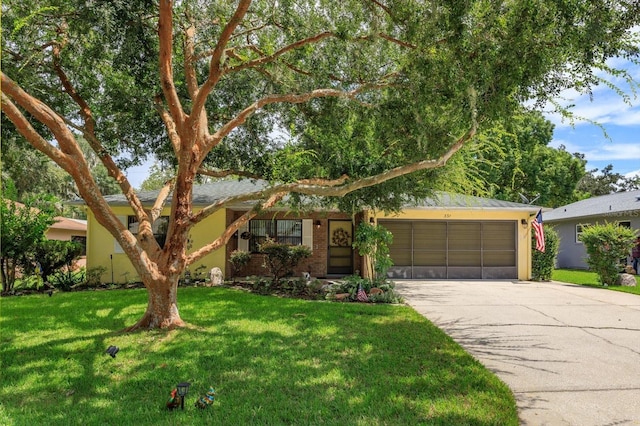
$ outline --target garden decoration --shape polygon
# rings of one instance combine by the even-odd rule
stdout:
[[[177,389],[174,388],[171,392],[170,397],[166,404],[167,409],[172,410],[176,408],[181,404],[182,398],[183,397],[178,396],[177,393]]]
[[[208,391],[205,395],[200,397],[196,402],[195,406],[201,409],[204,409],[213,404],[213,402],[215,398],[215,390],[211,386]]]
[[[107,348],[106,353],[108,354],[113,358],[115,358],[116,355],[119,351],[119,347],[111,345]]]
[[[184,410],[184,399],[187,394],[189,390],[190,384],[189,382],[180,382],[176,387],[179,398],[180,396],[180,401],[181,409]]]
[[[332,243],[336,246],[345,247],[350,245],[349,241],[351,237],[350,233],[345,230],[341,228],[334,230],[332,237]]]
[[[361,284],[360,283],[357,293],[357,300],[360,302],[368,302],[368,297]]]

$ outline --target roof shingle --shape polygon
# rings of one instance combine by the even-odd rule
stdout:
[[[640,189],[635,191],[621,192],[590,198],[566,205],[547,212],[543,212],[543,221],[557,221],[583,217],[604,216],[610,214],[625,214],[628,212],[629,215],[640,212]]]

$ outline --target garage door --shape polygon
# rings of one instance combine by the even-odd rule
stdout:
[[[377,222],[393,233],[393,242],[390,248],[390,255],[394,263],[389,272],[390,278],[427,279],[517,279],[517,234],[516,221],[419,221],[381,220]]]

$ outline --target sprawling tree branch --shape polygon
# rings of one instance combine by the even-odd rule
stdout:
[[[173,2],[170,0],[160,0],[159,5],[160,9],[158,25],[159,45],[159,58],[160,76],[162,89],[171,114],[179,127],[181,128],[185,119],[185,115],[175,86],[173,74]]]
[[[53,160],[74,179],[81,194],[88,206],[96,213],[96,217],[109,229],[123,247],[128,246],[128,250],[141,251],[135,248],[135,238],[129,233],[123,233],[124,227],[108,206],[94,180],[83,153],[76,141],[75,135],[68,129],[67,122],[48,106],[24,91],[12,80],[2,73],[2,109],[16,126],[19,132],[35,147],[47,155]],[[151,226],[146,212],[125,176],[102,147],[93,134],[85,132],[85,137],[94,149],[99,148],[96,152],[107,168],[112,176],[118,179],[126,197],[141,223],[140,235],[152,234]],[[59,144],[60,149],[56,148],[39,135],[19,109],[10,101],[9,97],[18,102],[20,106],[26,110],[51,131]]]
[[[251,0],[241,0],[238,5],[234,14],[221,32],[213,52],[210,62],[209,71],[209,75],[207,79],[200,89],[197,95],[193,100],[193,104],[191,112],[191,121],[195,121],[203,110],[207,98],[223,74],[224,64],[224,54],[227,45],[233,33],[244,17],[251,3]]]
[[[353,191],[385,182],[394,178],[418,171],[443,167],[453,155],[457,152],[470,140],[476,135],[478,128],[478,121],[476,107],[477,94],[474,88],[469,88],[468,92],[470,107],[470,118],[471,124],[469,130],[452,144],[446,152],[436,159],[428,159],[397,167],[378,174],[353,181],[347,183],[349,177],[344,175],[337,179],[330,180],[324,179],[304,179],[297,182],[276,185],[254,192],[222,199],[206,207],[191,218],[191,227],[223,207],[230,204],[259,199],[265,199],[275,194],[284,193],[297,193],[309,195],[328,197],[341,197]]]
[[[5,93],[5,85],[2,85],[2,112],[6,114],[9,119],[13,122],[20,134],[24,136],[34,147],[44,153],[55,162],[62,167],[69,159],[67,155],[49,143],[36,131],[28,120],[24,116],[20,110]],[[4,74],[3,76],[3,83],[4,83]]]
[[[150,209],[151,219],[150,217],[152,223],[160,217],[164,206],[167,200],[173,189],[175,183],[174,180],[168,180],[163,186],[159,193],[153,206],[151,210]]]
[[[215,240],[189,255],[186,262],[187,266],[196,262],[210,253],[223,247],[229,240],[234,233],[243,225],[257,215],[260,210],[265,210],[272,207],[286,196],[287,192],[276,192],[271,194],[267,200],[258,204],[255,208],[245,213],[239,218],[234,221],[231,225],[226,228],[222,235]]]
[[[208,153],[211,149],[216,145],[234,129],[242,125],[249,117],[262,108],[268,105],[278,103],[303,103],[315,98],[330,97],[339,97],[353,99],[360,93],[369,88],[380,88],[389,84],[383,85],[370,85],[362,86],[351,91],[345,91],[333,89],[317,89],[307,93],[295,94],[270,95],[258,100],[243,110],[222,126],[212,135],[208,138],[205,148]]]
[[[168,111],[164,108],[162,100],[159,95],[157,96],[154,103],[157,111],[162,120],[165,125],[168,137],[172,145],[173,150],[176,158],[180,158],[181,148],[181,140],[180,136],[177,131],[176,124],[171,115]]]
[[[85,138],[105,167],[110,175],[120,186],[122,191],[127,197],[138,215],[140,221],[144,215],[142,207],[133,190],[128,180],[120,168],[116,165],[111,156],[97,138],[95,132],[95,120],[90,106],[77,91],[60,65],[60,46],[56,44],[53,49],[54,65],[54,69],[66,92],[80,108],[80,113],[83,118],[85,125],[80,128]],[[79,150],[83,158],[82,150]]]
[[[335,36],[334,32],[325,31],[314,36],[294,42],[282,48],[270,55],[253,60],[248,61],[242,64],[233,67],[229,67],[225,72],[237,72],[246,69],[263,65],[274,61],[286,53],[304,46],[308,44],[316,43],[326,38]]]
[[[239,170],[213,170],[200,168],[198,171],[198,174],[211,177],[218,178],[222,178],[232,176],[237,176],[254,179],[261,179],[262,177],[256,174],[250,172]]]

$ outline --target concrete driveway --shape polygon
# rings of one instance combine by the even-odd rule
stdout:
[[[640,296],[555,282],[545,283],[501,281],[396,281],[396,288],[408,304],[444,331],[505,382],[512,390],[516,398],[521,425],[574,425],[579,426],[640,425]]]

